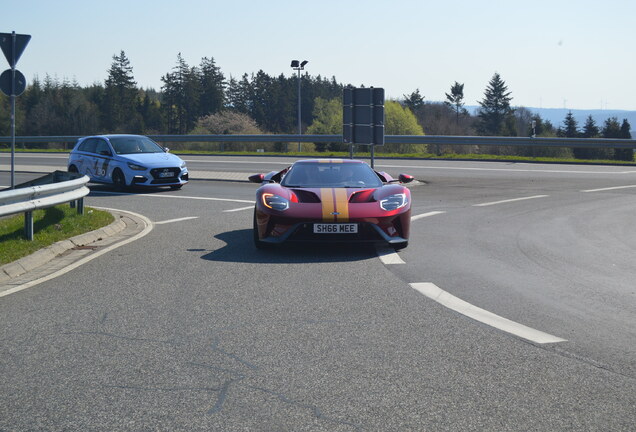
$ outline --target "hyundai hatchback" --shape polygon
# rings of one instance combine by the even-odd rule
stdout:
[[[68,171],[87,175],[93,182],[111,184],[120,190],[129,187],[153,187],[168,186],[173,189],[178,189],[188,182],[188,172],[185,161],[168,151],[146,136],[136,135],[101,135],[80,138],[70,154],[68,164]]]

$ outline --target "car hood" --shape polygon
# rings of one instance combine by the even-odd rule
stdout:
[[[144,153],[120,155],[119,158],[124,161],[133,163],[145,166],[149,168],[162,167],[180,166],[183,161],[180,157],[170,153],[159,152],[157,153]]]

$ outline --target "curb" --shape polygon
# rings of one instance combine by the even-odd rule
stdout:
[[[30,271],[32,271],[50,262],[71,249],[89,245],[105,238],[113,236],[123,231],[126,227],[126,223],[122,221],[120,212],[109,211],[115,217],[115,221],[108,225],[94,231],[78,235],[69,239],[59,241],[53,244],[24,257],[0,267],[0,284],[21,276]]]

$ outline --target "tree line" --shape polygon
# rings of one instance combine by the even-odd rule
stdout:
[[[175,66],[161,77],[161,90],[145,89],[137,85],[129,57],[122,51],[113,57],[105,82],[82,87],[75,82],[54,79],[47,75],[43,80],[36,78],[17,100],[16,122],[19,136],[84,135],[100,133],[178,134],[258,134],[263,133],[292,134],[297,132],[297,77],[271,76],[261,70],[256,73],[227,78],[212,57],[202,59],[199,65],[191,66],[179,53]],[[631,138],[629,124],[625,118],[621,124],[617,118],[608,118],[602,126],[597,125],[591,115],[581,129],[570,112],[558,128],[524,107],[511,107],[512,94],[499,74],[495,73],[489,82],[476,112],[472,114],[465,108],[464,84],[453,82],[444,102],[428,102],[418,89],[398,100],[385,101],[385,132],[389,135],[429,134],[440,135],[525,136],[549,137]],[[340,134],[342,130],[342,92],[345,85],[333,78],[313,77],[306,72],[301,77],[301,121],[304,132],[315,134]],[[450,146],[446,148],[435,148],[436,152],[507,154],[519,155],[633,160],[632,150],[514,147],[470,148],[464,146]],[[7,96],[0,95],[0,135],[9,135],[9,104]],[[421,145],[392,145],[380,150],[408,153],[431,150]],[[340,142],[327,144],[304,145],[304,150],[345,150]],[[247,145],[243,150],[251,150],[253,146]]]

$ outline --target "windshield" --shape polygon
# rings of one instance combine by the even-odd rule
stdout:
[[[368,165],[363,163],[331,162],[296,162],[282,180],[281,185],[288,187],[306,187],[355,188],[378,187],[382,186],[382,181]]]
[[[157,153],[164,152],[164,149],[149,138],[144,136],[124,136],[120,137],[110,137],[109,139],[113,147],[116,154],[126,154],[149,153]]]

